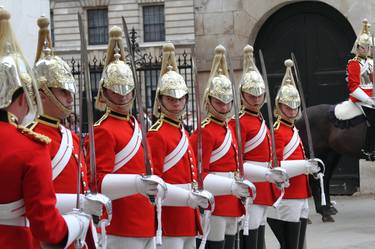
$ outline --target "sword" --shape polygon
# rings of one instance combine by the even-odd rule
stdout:
[[[215,208],[215,204],[214,197],[210,192],[203,190],[203,181],[202,174],[203,176],[202,157],[202,140],[201,117],[201,109],[200,90],[199,88],[197,67],[195,53],[195,45],[192,50],[192,59],[193,73],[194,93],[196,105],[197,130],[197,156],[198,184],[197,188],[193,189],[193,193],[207,198],[210,205],[210,210],[204,210],[203,215],[204,222],[203,223],[203,237],[200,244],[199,249],[204,249],[206,244],[207,237],[210,231],[210,225],[209,221],[211,214]]]
[[[236,155],[237,161],[236,159],[237,165],[238,173],[236,181],[246,184],[251,189],[252,193],[252,198],[246,197],[248,198],[241,198],[241,201],[245,207],[246,211],[244,227],[243,234],[248,236],[248,229],[246,228],[248,225],[247,219],[249,215],[249,204],[251,203],[251,199],[255,199],[256,194],[256,190],[255,185],[248,181],[244,179],[243,155],[242,144],[241,130],[239,116],[239,105],[237,88],[235,85],[235,80],[231,60],[227,51],[226,50],[226,55],[228,59],[229,75],[230,80],[232,83],[233,105],[234,105],[234,116],[236,129],[236,133],[237,145],[238,149]],[[237,225],[237,240],[236,247],[240,249],[239,229],[239,225]]]
[[[266,97],[267,106],[267,110],[271,140],[271,151],[272,157],[271,161],[274,168],[278,166],[278,161],[276,153],[276,146],[274,128],[273,124],[272,105],[267,75],[264,59],[263,54],[261,50],[259,50],[259,55],[262,71],[262,77],[264,81],[265,85]],[[285,187],[289,186],[289,182],[288,180],[283,184],[276,185],[281,189],[281,194],[274,204],[272,205],[276,208],[277,208],[285,193]]]
[[[226,52],[227,59],[229,70],[229,76],[230,80],[232,83],[233,103],[234,107],[234,115],[236,130],[235,128],[237,143],[238,151],[236,154],[237,162],[238,174],[239,172],[238,180],[242,182],[244,175],[243,160],[242,139],[241,134],[241,130],[239,116],[239,105],[237,87],[235,87],[235,81],[234,74],[232,66],[231,59],[229,56],[228,52]]]
[[[199,83],[198,83],[196,62],[195,53],[195,46],[193,49],[192,59],[194,86],[194,94],[196,101],[196,105],[197,131],[197,158],[198,180],[198,190],[203,190],[203,182],[202,175],[203,171],[202,166],[202,136],[201,121],[202,123],[201,116],[201,110],[200,103],[201,105],[200,94]]]
[[[313,146],[313,142],[311,132],[311,127],[309,121],[305,99],[301,81],[300,80],[298,66],[296,58],[293,52],[292,51],[291,56],[291,57],[294,63],[294,71],[296,78],[297,85],[299,89],[300,97],[301,95],[302,114],[304,119],[307,137],[308,146],[309,150],[309,158],[311,159],[315,158],[315,155]],[[323,172],[321,172],[314,176],[315,179],[319,179],[320,180],[321,192],[321,205],[324,206],[326,205],[323,180],[325,169],[324,164],[322,164],[323,168]]]
[[[78,13],[78,18],[80,35],[81,45],[81,67],[84,71],[84,84],[86,92],[86,96],[88,123],[88,130],[90,150],[89,149],[90,157],[90,182],[89,180],[90,193],[85,197],[93,201],[96,201],[101,203],[105,206],[108,217],[108,220],[104,220],[100,221],[98,216],[93,216],[94,223],[103,226],[109,225],[112,218],[112,206],[111,202],[109,198],[103,195],[98,193],[97,189],[96,174],[96,164],[95,145],[93,123],[93,106],[91,84],[89,70],[88,56],[85,33],[83,26],[82,18],[80,13]]]
[[[133,51],[130,41],[128,29],[126,21],[124,17],[122,15],[122,21],[127,47],[129,51],[131,66],[133,77],[135,84],[136,89],[135,92],[136,103],[138,108],[138,120],[141,126],[142,138],[142,144],[144,152],[144,159],[146,172],[146,176],[151,176],[152,174],[152,168],[151,161],[149,155],[147,139],[146,134],[146,127],[144,119],[144,115],[141,92],[141,85],[137,78],[135,63]]]

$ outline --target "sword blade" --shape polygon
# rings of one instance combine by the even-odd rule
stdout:
[[[373,80],[372,78],[373,86],[375,86],[375,77],[374,73],[375,61],[374,59],[375,55],[375,39],[373,35],[372,36],[371,35],[372,39],[371,54],[373,62],[372,74]],[[375,98],[375,92],[373,89],[372,94],[372,98]]]
[[[238,150],[236,154],[237,158],[237,164],[240,178],[243,179],[244,174],[243,161],[243,154],[242,145],[241,130],[239,116],[239,106],[238,93],[237,88],[235,84],[234,72],[232,66],[231,59],[229,56],[228,52],[226,52],[228,66],[229,68],[229,74],[230,80],[232,83],[233,102],[234,108],[234,114],[236,129],[235,128],[236,134],[237,144]]]
[[[152,168],[151,161],[149,155],[147,139],[146,134],[146,127],[144,119],[144,114],[142,101],[141,90],[141,86],[136,73],[136,69],[135,64],[134,55],[130,41],[130,39],[127,25],[126,21],[124,17],[122,17],[122,21],[125,37],[126,42],[128,49],[130,57],[131,67],[135,85],[135,96],[137,105],[138,113],[138,120],[141,126],[142,138],[142,144],[144,152],[144,159],[145,165],[146,175],[152,175]]]
[[[292,59],[294,63],[294,70],[296,78],[296,80],[300,95],[301,99],[302,108],[302,114],[304,119],[307,137],[309,152],[310,159],[315,157],[311,132],[309,120],[307,113],[307,109],[303,90],[301,81],[300,80],[298,66],[297,61],[293,52],[291,54]]]
[[[273,167],[277,167],[278,166],[278,162],[276,152],[276,147],[274,129],[273,123],[272,106],[268,81],[266,69],[263,54],[261,50],[259,50],[259,54],[260,62],[262,70],[262,77],[264,81],[265,85],[266,95],[267,109],[269,125],[270,133],[271,137],[272,161]]]
[[[89,184],[91,193],[95,194],[97,193],[96,170],[96,166],[95,143],[94,139],[93,118],[93,108],[92,93],[90,77],[89,68],[87,46],[85,34],[85,31],[83,27],[83,23],[82,18],[80,13],[78,13],[79,29],[80,33],[81,49],[81,69],[84,70],[84,75],[83,80],[86,92],[87,116],[89,141],[90,151],[89,150],[90,158],[90,179]]]
[[[202,123],[201,116],[201,110],[200,89],[198,79],[198,75],[196,63],[195,51],[195,47],[194,45],[192,52],[193,75],[194,93],[196,105],[197,130],[197,158],[198,180],[198,190],[203,190],[203,182],[202,175],[203,171],[202,166],[202,140],[201,121]]]

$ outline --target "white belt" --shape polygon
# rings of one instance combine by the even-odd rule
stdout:
[[[220,176],[228,178],[234,179],[234,172],[209,172],[209,174],[217,175]]]
[[[261,166],[267,168],[271,167],[270,166],[270,163],[268,162],[250,161],[246,161],[248,160],[244,161],[244,163],[248,163],[254,165]]]
[[[188,191],[192,190],[192,183],[189,183],[185,184],[173,184],[173,185],[186,190],[190,190]]]
[[[0,225],[13,226],[24,227],[28,227],[30,226],[29,222],[27,218],[23,216],[19,217],[18,217],[10,219],[0,219]]]
[[[10,203],[4,204],[0,204],[0,218],[3,219],[9,219],[16,218],[22,216],[25,212],[23,199],[21,199]]]

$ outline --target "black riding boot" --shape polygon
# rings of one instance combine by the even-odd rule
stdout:
[[[285,222],[285,248],[288,249],[298,249],[299,241],[300,228],[301,224],[300,222]]]
[[[304,244],[306,233],[307,223],[307,219],[305,218],[300,218],[300,224],[301,222],[300,229],[299,238],[298,249],[302,249],[304,248]]]
[[[226,242],[222,241],[209,241],[207,240],[206,242],[205,249],[224,249],[224,243]],[[197,247],[198,248],[199,248],[198,244]],[[200,246],[200,243],[199,244]]]
[[[234,249],[235,247],[234,248],[235,242],[235,236],[237,235],[225,235],[225,238],[224,249]]]
[[[257,247],[257,249],[265,249],[265,225],[261,225],[258,229]]]
[[[281,220],[271,218],[267,218],[267,222],[280,244],[280,249],[287,249],[285,246],[285,222]]]
[[[257,249],[258,231],[258,229],[253,229],[255,230],[249,230],[249,234],[247,235],[243,235],[243,230],[240,231],[240,249]]]

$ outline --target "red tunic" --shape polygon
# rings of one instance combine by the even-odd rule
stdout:
[[[152,159],[154,166],[155,174],[161,177],[166,183],[173,184],[187,184],[197,180],[197,170],[195,164],[196,164],[193,152],[189,143],[186,153],[182,157],[173,167],[164,172],[163,171],[164,161],[165,157],[173,151],[179,143],[182,137],[181,128],[181,123],[167,118],[162,118],[157,121],[150,129],[147,136],[151,151]],[[163,236],[196,236],[199,232],[201,235],[200,219],[198,209],[194,209],[189,207],[174,207],[162,206],[162,222]],[[183,132],[187,135],[186,131]]]
[[[362,83],[368,83],[372,82],[373,78],[373,70],[371,67],[370,72],[365,72],[365,74],[370,74],[369,77],[369,82],[361,82],[361,67],[363,67],[363,63],[366,61],[364,59],[356,58],[349,60],[347,67],[347,81],[349,93],[351,93],[357,89],[359,86],[368,96],[372,97],[372,88],[370,89],[364,88],[359,85]],[[359,100],[349,95],[350,100],[354,102],[358,102]]]
[[[299,145],[293,153],[287,158],[283,158],[284,148],[289,142],[293,136],[294,131],[293,130],[293,124],[283,120],[278,120],[275,124],[275,136],[276,150],[278,161],[285,160],[305,160],[305,154],[302,142],[300,141]],[[283,198],[286,199],[300,199],[309,198],[311,195],[309,187],[308,176],[303,174],[290,178],[290,186],[285,189],[285,194]]]
[[[77,193],[77,169],[78,165],[77,161],[79,150],[79,140],[77,135],[72,131],[73,143],[73,151],[71,156],[67,164],[61,173],[53,180],[54,188],[56,193],[62,193],[73,194]],[[52,161],[59,149],[61,142],[62,137],[59,126],[60,122],[53,118],[49,117],[45,115],[41,115],[33,124],[29,125],[30,129],[38,133],[42,134],[51,138],[51,142],[48,146],[50,159]],[[82,165],[81,168],[81,191],[82,193],[88,190],[87,179],[87,170],[82,153],[81,160]]]
[[[133,134],[134,124],[135,118],[112,112],[106,114],[96,123],[94,129],[97,173],[98,188],[101,190],[102,182],[104,177],[108,174],[145,174],[145,169],[143,149],[141,145],[133,158],[116,171],[114,173],[115,159],[115,155],[127,145]],[[137,194],[112,201],[113,215],[110,226],[106,228],[108,234],[126,237],[152,237],[156,235],[155,210],[148,198],[140,194]],[[86,151],[89,152],[89,145],[86,139]],[[87,163],[90,161],[89,153],[87,153]]]
[[[60,243],[66,238],[68,230],[64,220],[55,207],[56,201],[51,178],[51,165],[46,146],[36,142],[27,137],[17,130],[15,126],[7,122],[7,115],[4,111],[0,111],[0,152],[0,188],[7,191],[0,191],[0,204],[5,204],[24,199],[25,215],[30,222],[30,228],[26,227],[8,226],[0,225],[0,248],[13,249],[26,248],[33,248],[32,244],[34,235],[40,241],[52,243]]]
[[[202,122],[202,156],[203,178],[207,176],[210,172],[233,172],[237,171],[236,155],[237,147],[235,137],[235,132],[224,122],[215,121],[213,117],[210,117]],[[244,213],[244,207],[241,203],[240,199],[232,195],[226,195],[222,196],[215,196],[215,208],[213,215],[219,216],[236,217],[242,216]],[[216,161],[211,163],[210,162],[211,155],[214,150],[221,146],[226,135],[227,129],[229,129],[232,134],[232,143],[227,153],[222,157]],[[190,141],[197,155],[197,130],[191,135]]]
[[[262,125],[263,119],[260,113],[255,113],[249,110],[244,110],[241,115],[240,118],[242,145],[243,150],[245,150],[245,143],[250,140],[254,138],[258,133]],[[271,151],[271,140],[269,130],[267,126],[267,131],[265,137],[259,145],[250,151],[245,153],[243,157],[244,161],[269,162],[272,158]],[[276,199],[273,189],[272,184],[268,182],[258,182],[253,184],[256,186],[257,193],[256,197],[253,203],[259,205],[263,205],[272,206]],[[233,118],[230,122],[230,125],[234,131],[235,127],[235,121]]]
[[[53,181],[54,189],[56,193],[65,194],[77,194],[77,169],[78,165],[77,161],[79,150],[79,139],[77,135],[72,131],[73,145],[73,149],[72,153],[68,162],[64,168],[61,172]],[[60,121],[54,118],[50,117],[46,115],[42,115],[36,119],[36,121],[29,125],[30,129],[38,133],[42,134],[51,138],[51,142],[48,146],[49,152],[49,157],[51,162],[56,155],[59,149],[62,139],[62,135],[60,129]],[[82,152],[81,161],[81,188],[81,193],[85,193],[88,191],[87,176],[87,170],[86,165],[84,161],[83,153]],[[90,248],[94,248],[93,242],[90,238],[87,242]],[[38,240],[34,242],[35,248],[40,248]],[[73,245],[68,248],[74,249],[74,245]]]

